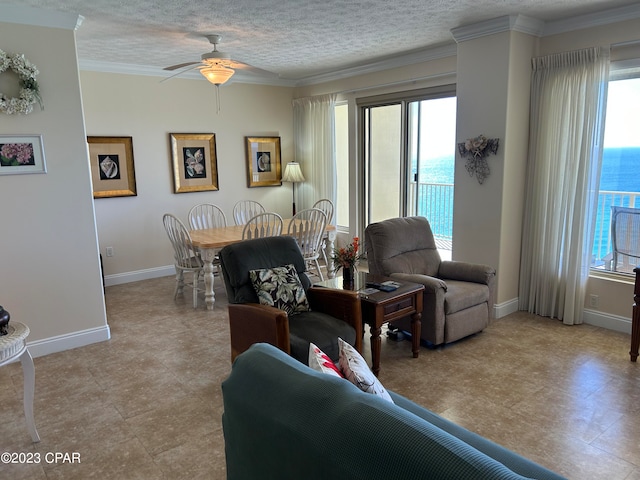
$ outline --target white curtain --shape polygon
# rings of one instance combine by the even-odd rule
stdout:
[[[296,186],[297,202],[301,209],[310,208],[318,199],[327,198],[336,204],[336,180],[335,139],[334,132],[335,128],[334,111],[336,95],[324,95],[297,99],[293,100],[294,140],[295,161],[299,163],[305,177],[305,182]]]
[[[520,310],[560,319],[566,324],[581,324],[586,284],[590,266],[599,182],[609,66],[609,51],[603,48],[591,48],[533,59],[531,96],[530,137],[527,173],[519,294]]]

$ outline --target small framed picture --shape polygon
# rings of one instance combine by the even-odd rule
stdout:
[[[110,197],[133,196],[137,195],[133,152],[132,137],[87,136],[94,198],[105,198]]]
[[[42,138],[42,135],[22,135],[16,136],[4,135],[0,135],[0,175],[40,173],[46,173],[46,168]]]
[[[281,156],[280,137],[246,137],[246,146],[248,173],[248,187],[277,186],[282,185],[281,166]]]
[[[188,134],[170,133],[174,186],[174,193],[197,192],[202,191],[219,190],[215,134],[211,133],[197,134]]]

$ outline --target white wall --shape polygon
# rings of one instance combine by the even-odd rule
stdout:
[[[0,252],[0,302],[11,314],[11,320],[27,324],[32,332],[28,339],[34,356],[109,338],[109,330],[106,319],[99,264],[97,242],[75,46],[74,28],[77,20],[75,16],[55,16],[64,26],[53,28],[14,23],[20,21],[33,23],[37,18],[16,16],[15,10],[0,6],[0,17],[13,23],[0,23],[0,46],[6,53],[21,53],[41,71],[37,78],[44,103],[43,112],[37,105],[33,113],[26,115],[0,115],[0,134],[17,135],[21,134],[42,135],[47,169],[46,174],[0,176],[0,202],[2,206]]]
[[[260,201],[268,210],[277,212],[286,217],[291,215],[291,184],[283,182],[283,186],[247,188],[247,166],[245,150],[245,136],[281,136],[282,167],[293,158],[292,117],[292,88],[239,84],[228,84],[220,87],[221,111],[216,115],[215,87],[206,81],[176,78],[160,83],[161,77],[138,76],[81,71],[81,78],[87,135],[104,136],[132,136],[137,186],[137,197],[95,198],[95,204],[100,250],[102,254],[107,285],[173,273],[173,253],[162,224],[162,214],[173,213],[186,222],[188,210],[197,203],[208,202],[218,204],[225,211],[229,223],[233,225],[232,208],[239,199],[254,199]],[[215,133],[216,143],[219,191],[174,193],[169,133]],[[106,257],[105,247],[113,247],[114,257]]]

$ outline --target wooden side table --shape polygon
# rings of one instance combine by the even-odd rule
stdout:
[[[401,284],[399,288],[390,292],[381,291],[370,294],[360,293],[363,322],[369,324],[371,328],[371,336],[372,370],[374,375],[378,376],[380,369],[381,340],[380,336],[382,324],[409,316],[411,316],[412,349],[413,357],[417,358],[419,354],[421,329],[421,320],[423,305],[423,297],[424,285],[407,282],[397,282]],[[366,273],[358,273],[355,277],[353,286],[347,288],[359,291],[365,289],[368,282],[381,283],[388,280],[394,280],[389,278]],[[345,288],[342,282],[342,276],[332,279],[317,283],[314,285],[332,288]]]
[[[636,275],[635,279],[634,298],[632,321],[632,330],[631,339],[630,358],[631,362],[636,362],[638,357],[640,344],[640,266],[633,269]]]
[[[0,337],[0,367],[10,363],[19,358],[22,365],[24,380],[24,386],[23,401],[27,427],[33,442],[39,442],[40,438],[36,429],[35,424],[33,410],[33,404],[35,388],[35,372],[33,360],[26,345],[26,339],[30,331],[28,327],[22,323],[11,321],[8,327],[9,334]]]

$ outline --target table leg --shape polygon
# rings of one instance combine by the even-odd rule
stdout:
[[[20,358],[23,370],[24,382],[24,409],[26,420],[28,430],[32,438],[33,442],[39,442],[40,438],[36,429],[35,425],[33,409],[33,405],[35,389],[35,371],[32,357],[26,348]]]
[[[201,249],[201,257],[204,263],[204,272],[205,294],[205,300],[207,309],[212,310],[215,304],[214,281],[214,269],[213,262],[216,256],[216,249]]]
[[[421,325],[421,312],[415,312],[411,317],[412,342],[412,346],[413,358],[418,358],[419,354],[420,347]]]
[[[372,360],[372,371],[376,377],[378,376],[380,369],[381,340],[380,336],[381,332],[381,328],[372,325],[370,329],[371,331],[371,339],[370,337]]]

